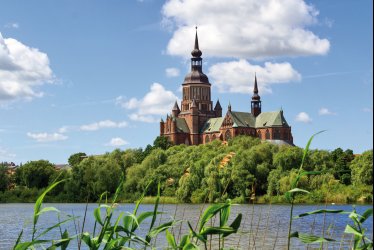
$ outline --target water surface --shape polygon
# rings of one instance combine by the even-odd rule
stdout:
[[[238,213],[242,213],[243,217],[240,229],[240,233],[229,237],[225,241],[225,246],[237,249],[286,249],[290,205],[233,205],[229,222],[235,218]],[[347,223],[352,224],[347,214],[322,214],[309,216],[294,220],[292,230],[307,233],[311,233],[335,239],[334,243],[325,244],[323,249],[347,249],[352,242],[352,236],[343,233]],[[30,240],[32,231],[32,223],[34,204],[0,204],[0,249],[11,249],[19,233],[23,228],[23,240]],[[195,204],[159,204],[159,210],[164,212],[158,219],[156,224],[168,221],[174,218],[181,220],[188,220],[195,226],[203,209],[209,205]],[[84,213],[86,204],[44,204],[44,206],[53,206],[61,211],[61,221],[69,215],[79,216],[75,223],[71,222],[62,226],[68,230],[71,236],[81,231]],[[347,211],[352,211],[352,205],[300,205],[296,205],[294,209],[294,215],[323,208],[334,209],[341,209]],[[40,216],[38,227],[41,230],[57,223],[58,219],[56,212],[49,212]],[[93,211],[98,204],[88,204],[87,217],[84,230],[92,233],[94,225]],[[296,239],[292,239],[292,249],[318,249],[319,245],[311,245],[307,247]],[[188,234],[188,227],[185,221],[173,228],[175,235]],[[134,210],[134,204],[120,204],[116,209],[114,219],[121,212]],[[161,233],[156,240],[159,249],[165,249],[167,245],[165,241],[165,234]],[[373,221],[371,217],[364,225],[368,229],[367,233],[372,240],[372,227]],[[138,214],[145,211],[153,211],[153,205],[140,205]],[[141,226],[139,234],[143,236],[148,229],[150,221],[146,221]],[[371,207],[371,205],[357,205],[356,209],[360,213]],[[44,238],[50,239],[58,237],[60,231],[55,231]],[[70,242],[69,249],[77,249],[77,240]],[[217,248],[212,240],[213,250]]]

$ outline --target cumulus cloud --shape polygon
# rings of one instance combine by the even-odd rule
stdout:
[[[166,68],[165,72],[167,77],[175,77],[179,76],[180,72],[181,71],[177,68]]]
[[[43,92],[39,91],[37,87],[46,83],[51,83],[53,80],[53,74],[49,64],[49,60],[47,54],[39,51],[38,49],[29,47],[13,38],[3,38],[0,32],[0,103],[2,103],[22,99],[30,100],[34,98],[43,96]]]
[[[306,123],[311,123],[312,121],[312,120],[309,115],[305,112],[301,112],[298,114],[297,115],[295,119],[296,121]]]
[[[116,101],[118,105],[128,110],[135,110],[129,116],[131,120],[146,122],[157,122],[160,116],[163,116],[170,112],[172,108],[174,103],[178,98],[173,92],[165,89],[161,84],[157,83],[153,83],[150,88],[150,90],[143,98],[139,99],[135,98],[131,98],[130,100],[126,100],[122,96],[118,97]]]
[[[173,31],[173,35],[167,46],[167,53],[173,55],[188,56],[194,39],[192,27],[198,24],[199,40],[204,55],[210,56],[254,59],[272,58],[278,56],[291,56],[324,55],[329,51],[330,43],[327,39],[321,38],[307,28],[318,23],[318,9],[302,0],[286,0],[282,1],[266,0],[261,1],[253,0],[217,0],[204,1],[198,0],[169,0],[164,5],[162,10],[163,18],[163,24]]]
[[[321,115],[336,115],[336,113],[329,110],[329,109],[323,107],[319,110],[318,114]]]
[[[225,92],[248,93],[252,90],[254,82],[254,75],[257,74],[258,85],[260,89],[260,92],[271,92],[271,85],[275,84],[286,83],[292,81],[298,81],[301,79],[301,75],[292,67],[292,65],[286,62],[280,63],[265,62],[263,66],[258,65],[254,65],[243,59],[242,60],[218,63],[210,67],[208,74],[212,79],[215,87],[217,87],[220,92]]]
[[[29,132],[28,131],[27,136],[37,141],[38,142],[49,142],[66,140],[68,137],[65,135],[58,133],[33,133]]]
[[[109,143],[106,144],[106,146],[119,147],[124,145],[129,144],[128,142],[123,139],[119,137],[115,137],[117,138],[112,138]]]
[[[96,122],[89,124],[80,126],[80,130],[85,131],[95,131],[104,128],[122,128],[127,126],[128,124],[128,123],[124,121],[120,122],[116,122],[109,120],[105,120],[97,122]],[[64,128],[65,127],[60,128],[63,130]]]
[[[0,158],[4,159],[2,160],[6,159],[4,160],[8,159],[12,159],[16,157],[16,154],[9,152],[7,149],[3,148],[0,145]]]

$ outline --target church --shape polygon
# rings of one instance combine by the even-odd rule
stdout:
[[[186,75],[182,85],[183,93],[182,99],[180,107],[176,101],[171,111],[171,114],[167,115],[166,120],[161,119],[160,126],[160,136],[165,136],[175,145],[181,144],[194,145],[205,144],[217,139],[223,141],[227,141],[235,136],[244,135],[255,137],[278,144],[293,145],[293,139],[290,127],[284,117],[283,110],[268,112],[262,112],[261,98],[258,92],[257,78],[255,75],[253,94],[251,100],[250,112],[244,112],[234,111],[229,103],[227,113],[222,117],[222,108],[218,99],[213,108],[213,103],[211,100],[211,84],[208,78],[202,71],[202,53],[199,47],[197,32],[196,31],[194,48],[191,53],[191,71]]]

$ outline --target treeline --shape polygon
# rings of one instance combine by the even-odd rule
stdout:
[[[256,138],[241,136],[230,140],[226,145],[217,140],[205,145],[193,146],[180,145],[172,147],[164,137],[158,137],[152,146],[148,145],[145,149],[129,149],[122,151],[118,149],[100,156],[88,156],[84,153],[78,153],[69,157],[70,169],[56,170],[50,162],[42,160],[29,162],[18,168],[13,175],[6,174],[6,166],[0,166],[0,202],[32,202],[42,190],[57,178],[66,180],[63,184],[54,189],[46,200],[55,202],[96,202],[103,192],[107,191],[109,198],[124,177],[124,191],[121,195],[121,201],[133,201],[139,198],[147,184],[152,183],[146,195],[155,196],[157,191],[157,184],[161,183],[162,196],[172,197],[179,202],[191,202],[196,203],[213,202],[230,198],[237,202],[284,202],[284,193],[290,189],[290,184],[295,177],[303,156],[303,149],[298,147],[280,146],[262,142]],[[299,182],[299,187],[311,191],[308,195],[296,197],[298,202],[334,202],[339,203],[362,202],[372,202],[373,185],[373,151],[369,150],[360,155],[355,156],[351,150],[344,150],[338,148],[332,151],[313,150],[308,153],[304,169],[310,171],[320,171],[319,175],[303,176]]]

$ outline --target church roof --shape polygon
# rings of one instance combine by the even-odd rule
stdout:
[[[210,118],[204,125],[201,132],[204,133],[219,132],[219,130],[221,126],[224,119],[223,117],[220,117],[216,118]]]
[[[255,117],[252,113],[248,112],[243,112],[231,111],[229,113],[231,117],[233,123],[233,127],[249,127],[253,128],[274,127],[289,127],[283,115],[283,111],[264,112]],[[224,119],[222,116],[218,118],[210,118],[204,125],[201,131],[203,133],[219,132],[221,126]]]
[[[280,126],[284,127],[288,127],[288,124],[283,115],[283,111],[279,110],[281,111],[265,112],[263,112],[258,115],[256,119],[255,127],[257,128],[266,127]]]
[[[176,121],[177,132],[190,133],[190,131],[186,122],[184,118],[176,118],[175,117]]]
[[[233,122],[233,127],[255,127],[256,118],[251,114],[253,113],[232,111],[231,113],[231,117]]]

